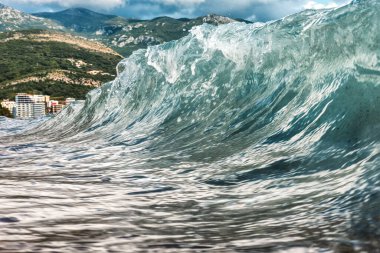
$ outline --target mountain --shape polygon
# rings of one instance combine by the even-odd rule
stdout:
[[[34,16],[6,6],[0,3],[0,31],[13,31],[23,29],[51,29],[55,30],[64,29],[64,27],[59,25],[54,21]]]
[[[84,8],[72,8],[60,12],[42,13],[38,13],[32,14],[38,17],[52,20],[72,31],[82,36],[102,42],[116,51],[125,56],[129,56],[134,51],[138,49],[145,48],[150,45],[155,45],[170,41],[179,39],[187,35],[190,29],[205,23],[216,25],[225,24],[233,22],[240,22],[243,20],[237,20],[226,17],[215,15],[210,15],[193,19],[176,19],[168,17],[160,17],[150,20],[140,20],[128,19],[112,15],[101,14]]]
[[[8,32],[0,33],[0,99],[11,98],[18,92],[41,93],[55,97],[67,97],[84,98],[88,91],[106,82],[114,79],[115,74],[115,67],[122,58],[118,53],[100,43],[87,40],[87,39],[61,32],[38,30],[24,30],[26,31]]]
[[[114,15],[107,15],[99,13],[83,8],[71,8],[66,10],[58,12],[45,12],[32,14],[35,16],[52,20],[54,20],[60,24],[65,27],[73,30],[77,32],[89,32],[98,30],[100,26],[101,27],[106,26],[109,21],[112,25],[114,23],[113,19],[117,20],[119,18]]]
[[[217,15],[210,15],[193,19],[176,19],[168,17],[160,17],[150,20],[141,20],[127,19],[119,16],[103,14],[83,8],[72,8],[57,12],[47,12],[28,14],[0,4],[0,31],[12,31],[32,29],[54,30],[72,33],[100,42],[112,48],[119,53],[126,57],[130,55],[133,51],[166,42],[179,39],[187,35],[192,28],[206,23],[214,25],[226,24],[233,22],[249,22],[241,19],[233,19]]]

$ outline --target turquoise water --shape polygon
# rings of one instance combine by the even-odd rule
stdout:
[[[85,103],[74,104],[54,119],[35,121],[0,120],[0,251],[9,252],[379,252],[380,234],[380,150],[380,5],[378,1],[364,0],[333,10],[307,11],[264,25],[236,23],[217,27],[206,25],[194,28],[190,35],[180,40],[138,51],[118,65],[118,78],[89,94]]]

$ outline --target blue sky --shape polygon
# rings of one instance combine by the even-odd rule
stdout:
[[[264,21],[276,19],[305,9],[316,8],[333,7],[340,6],[349,0],[0,0],[4,4],[28,12],[56,11],[72,7],[83,7],[105,13],[109,13],[131,18],[141,18],[146,19],[159,16],[184,17],[194,17],[212,13],[233,17],[248,19],[254,21]]]

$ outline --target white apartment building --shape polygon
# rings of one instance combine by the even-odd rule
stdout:
[[[38,118],[46,115],[46,104],[44,103],[34,103],[33,106],[33,116],[34,118]]]
[[[37,95],[33,95],[22,93],[20,93],[16,95],[15,110],[15,115],[14,113],[15,118],[24,118],[22,119],[31,118],[36,118],[41,117],[46,115],[46,103],[49,102],[50,98],[49,96]]]

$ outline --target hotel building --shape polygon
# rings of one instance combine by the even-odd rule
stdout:
[[[49,96],[37,95],[32,95],[23,93],[19,93],[18,95],[17,93],[15,100],[16,100],[15,105],[15,115],[14,113],[15,118],[20,118],[24,119],[31,118],[36,118],[41,117],[46,115],[46,104],[49,102],[50,98]]]

